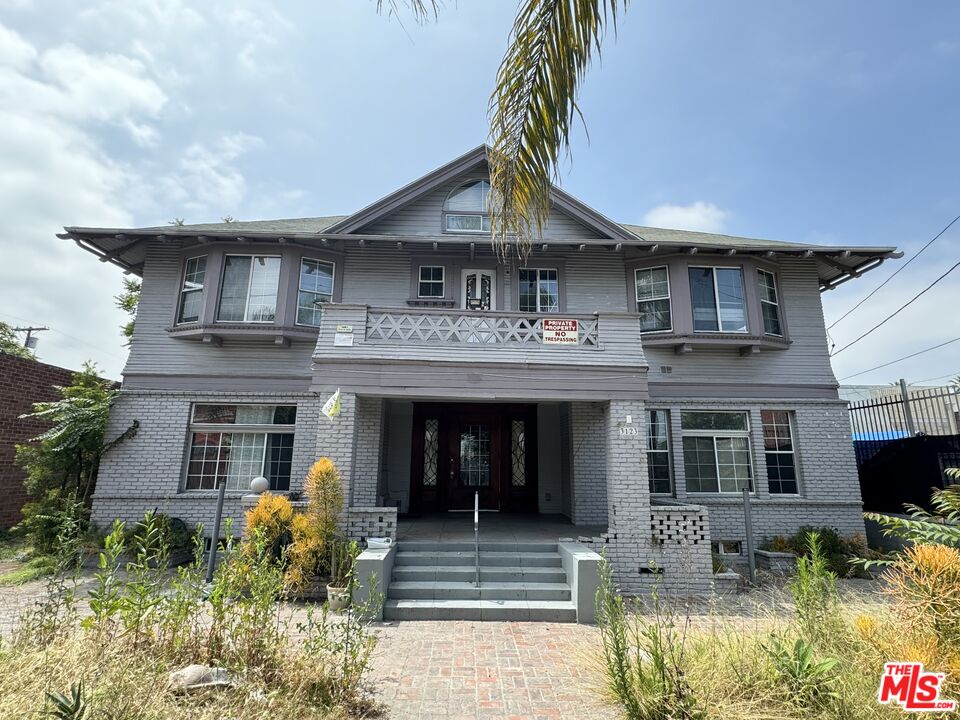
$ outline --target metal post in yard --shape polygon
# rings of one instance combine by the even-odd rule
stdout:
[[[754,542],[751,513],[750,500],[750,490],[747,486],[743,491],[744,516],[745,522],[746,542],[748,558],[749,578],[751,585],[756,585],[756,571],[754,549]]]
[[[211,539],[206,578],[205,582],[208,584],[212,582],[215,568],[218,543],[226,486],[226,482],[224,478],[219,485],[216,514],[213,526],[213,533]]]
[[[910,405],[910,399],[905,379],[901,378],[899,382],[904,410],[904,414],[909,438],[916,436],[916,430],[912,412]]]

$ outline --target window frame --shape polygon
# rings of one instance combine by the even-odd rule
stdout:
[[[441,229],[443,233],[474,235],[490,235],[492,231],[489,210],[489,195],[492,186],[488,178],[477,178],[460,183],[451,190],[444,200],[442,207],[442,225]],[[482,204],[488,207],[479,211],[448,210],[448,205],[451,197],[460,190],[479,183],[486,183],[487,193]],[[448,220],[450,216],[467,217],[479,217],[481,226],[479,230],[461,229],[450,229]],[[485,230],[483,227],[485,221],[488,226]]]
[[[276,324],[282,313],[281,291],[283,276],[283,254],[238,253],[226,252],[222,256],[220,272],[220,284],[215,311],[216,322],[226,324],[244,324],[267,325]],[[257,258],[276,258],[279,262],[277,277],[276,300],[273,320],[247,320],[250,302],[250,291],[252,286],[253,268],[253,261]],[[244,257],[251,258],[251,263],[248,275],[244,309],[244,320],[224,320],[220,318],[224,287],[224,282],[228,261],[232,257]]]
[[[651,496],[673,496],[675,492],[675,481],[673,465],[673,450],[671,416],[670,408],[647,408],[647,441],[646,456],[648,472],[648,485]],[[654,491],[653,479],[650,475],[650,455],[653,453],[666,454],[667,464],[669,489],[665,491]],[[665,412],[665,421],[667,446],[665,450],[651,449],[650,440],[651,417],[654,412]]]
[[[230,402],[224,403],[197,402],[191,403],[186,442],[186,450],[181,482],[181,493],[191,493],[213,492],[218,489],[220,478],[214,473],[214,484],[212,488],[188,488],[195,434],[220,434],[217,446],[217,459],[214,466],[219,467],[221,454],[224,447],[223,436],[230,435],[232,448],[232,435],[263,436],[263,448],[260,459],[260,475],[269,479],[268,456],[271,435],[283,435],[292,436],[296,442],[296,419],[291,423],[256,423],[204,422],[195,420],[197,407],[203,405],[222,405],[236,407],[268,407],[289,406],[297,408],[297,403],[260,403]],[[290,491],[290,483],[292,479],[293,451],[295,446],[291,445],[291,470],[286,489],[269,488],[271,492],[285,493]],[[249,487],[231,488],[227,486],[226,493],[249,493]],[[228,477],[224,474],[223,481],[227,481]]]
[[[689,479],[686,472],[686,460],[684,456],[684,482],[686,494],[698,496],[720,496],[733,497],[742,494],[743,488],[732,491],[721,490],[720,466],[717,445],[717,438],[745,438],[747,442],[746,452],[748,460],[749,478],[749,493],[754,497],[757,493],[756,472],[753,454],[751,414],[749,410],[720,410],[698,409],[684,409],[680,411],[681,433],[681,449],[685,452],[683,445],[683,439],[687,437],[704,437],[711,438],[713,451],[717,490],[690,490],[689,485]],[[683,413],[702,413],[740,415],[746,419],[746,429],[742,430],[706,429],[683,429]]]
[[[337,263],[333,260],[321,259],[321,258],[302,255],[299,259],[297,266],[297,279],[294,303],[294,323],[296,326],[312,328],[319,328],[319,324],[302,323],[299,319],[300,303],[300,292],[307,292],[316,295],[321,294],[310,290],[303,290],[301,286],[302,267],[304,262],[308,261],[320,264],[325,264],[331,266],[331,287],[329,295],[330,300],[326,302],[334,302],[336,286]]]
[[[416,297],[419,299],[434,300],[442,300],[447,298],[446,265],[430,264],[418,264],[416,283],[417,293]],[[440,278],[441,291],[440,295],[425,295],[421,293],[421,284],[425,282],[430,283],[436,283],[436,280],[430,280],[424,281],[422,277],[422,272],[424,268],[441,269],[441,280]]]
[[[786,409],[762,408],[760,412],[761,422],[761,435],[766,424],[762,418],[765,412],[786,414],[790,434],[791,450],[767,450],[764,436],[764,444],[763,448],[765,469],[767,473],[767,491],[770,496],[785,497],[798,497],[802,495],[802,488],[799,455],[797,449],[797,440],[795,412]],[[769,483],[774,482],[782,484],[782,480],[772,481],[769,475],[769,464],[767,460],[767,454],[791,455],[793,460],[794,480],[797,489],[793,492],[774,491]]]
[[[750,329],[750,321],[749,306],[747,298],[747,289],[744,279],[744,267],[740,265],[702,265],[690,263],[686,265],[690,299],[691,328],[694,334],[715,334],[719,335],[726,334],[749,335]],[[737,270],[740,274],[740,281],[743,303],[744,330],[724,330],[720,304],[719,287],[717,280],[717,270]],[[714,309],[716,313],[718,330],[696,330],[695,305],[693,295],[693,286],[690,280],[690,272],[693,269],[710,270],[713,283]]]
[[[758,279],[758,296],[760,304],[760,320],[764,335],[781,338],[785,337],[784,323],[780,290],[776,273],[766,269],[757,267]],[[778,324],[780,328],[780,333],[769,332],[766,327],[766,322],[763,313],[763,309],[764,305],[772,305],[776,310]],[[770,302],[764,298],[764,287],[760,279],[764,275],[770,276],[771,281],[775,298],[775,302]]]
[[[204,293],[206,289],[208,267],[210,263],[209,255],[204,254],[184,258],[182,265],[180,288],[174,325],[184,325],[202,322],[204,313]],[[204,259],[204,281],[199,288],[194,288],[188,289],[185,287],[187,280],[189,262]],[[199,311],[196,320],[183,320],[182,315],[186,294],[199,292],[201,297]]]
[[[533,314],[550,315],[564,312],[564,307],[562,297],[562,293],[561,272],[559,267],[553,266],[533,267],[518,268],[516,276],[517,301],[516,304],[517,312]],[[557,297],[556,309],[552,310],[543,310],[540,306],[540,272],[547,271],[556,273]],[[537,272],[536,283],[537,290],[536,297],[537,309],[533,310],[523,310],[520,305],[522,295],[520,291],[521,273],[530,271]]]
[[[667,333],[672,333],[674,325],[673,320],[672,291],[670,277],[670,265],[659,265],[655,266],[634,267],[634,297],[636,305],[635,309],[639,316],[641,302],[655,302],[661,300],[667,299],[670,322],[668,327],[664,329],[644,330],[641,327],[640,334]],[[665,271],[667,284],[667,293],[666,297],[651,298],[646,300],[640,300],[638,292],[638,285],[637,281],[639,272],[647,272],[661,269]],[[691,303],[691,313],[692,311],[692,301]]]

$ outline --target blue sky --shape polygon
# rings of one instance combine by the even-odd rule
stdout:
[[[73,367],[89,357],[117,378],[126,353],[117,330],[124,317],[111,305],[123,275],[54,235],[62,225],[153,225],[181,216],[189,222],[346,213],[355,210],[485,140],[487,100],[517,4],[511,0],[459,0],[427,26],[376,14],[373,0],[311,0],[302,2],[146,0],[0,0],[0,303],[0,321],[50,325],[39,347],[41,360]],[[960,69],[960,5],[946,1],[918,4],[878,1],[783,3],[680,1],[634,2],[588,76],[581,100],[590,138],[578,127],[560,182],[566,190],[616,220],[805,242],[899,246],[909,256],[960,212],[959,101],[953,92]],[[960,335],[959,270],[895,319],[833,361],[840,378]],[[960,259],[960,222],[879,294],[831,331],[838,348],[859,335]],[[849,381],[886,383],[901,376],[913,381],[960,373],[959,343]],[[895,269],[894,262],[823,297],[828,322],[835,319]]]

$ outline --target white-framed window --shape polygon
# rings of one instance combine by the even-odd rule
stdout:
[[[490,183],[486,180],[474,180],[461,185],[452,191],[445,201],[443,208],[444,228],[445,232],[464,233],[490,233],[489,203]]]
[[[681,416],[681,425],[687,493],[739,493],[745,488],[752,489],[752,460],[751,455],[749,413],[736,411],[682,411]]]
[[[428,266],[420,265],[418,273],[418,298],[445,298],[445,266]]]
[[[783,336],[780,314],[779,299],[775,274],[765,270],[758,270],[760,297],[764,329],[766,335]]]
[[[218,312],[218,320],[226,322],[272,322],[276,319],[278,290],[281,260],[279,256],[245,255],[226,255],[224,261],[223,279]]]
[[[761,416],[764,444],[764,450],[769,492],[773,494],[798,494],[799,490],[794,433],[793,413],[783,410],[761,410]]]
[[[694,332],[714,332],[747,333],[746,309],[742,271],[740,267],[699,267],[692,266],[688,268],[693,314]]]
[[[177,318],[177,323],[197,322],[200,317],[205,279],[207,256],[199,256],[185,260],[183,280],[179,300]]]
[[[640,326],[641,332],[669,332],[672,328],[669,275],[668,267],[643,268],[635,270],[635,285],[637,308],[640,318]]]
[[[184,482],[184,490],[215,490],[223,481],[229,491],[246,491],[252,479],[261,475],[269,480],[271,491],[289,491],[291,473],[296,405],[243,405],[198,403],[193,406],[190,427],[190,448]]]
[[[518,309],[522,312],[533,312],[546,313],[559,312],[559,274],[557,269],[521,268],[518,272]]]
[[[670,494],[672,490],[672,478],[670,456],[670,432],[669,411],[662,409],[651,409],[648,414],[648,434],[647,463],[650,488],[651,494]]]
[[[302,258],[300,265],[297,308],[297,325],[319,326],[322,318],[322,310],[319,303],[328,303],[332,301],[333,296],[335,269],[335,263],[308,258]]]

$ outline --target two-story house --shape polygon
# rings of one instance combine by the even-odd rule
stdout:
[[[109,435],[139,419],[140,433],[105,456],[94,500],[94,520],[136,519],[152,507],[192,521],[209,521],[217,486],[227,483],[227,513],[241,519],[241,499],[252,478],[263,475],[275,492],[299,492],[309,464],[322,454],[335,458],[345,478],[350,528],[355,535],[394,534],[400,517],[472,509],[476,495],[484,510],[552,515],[591,529],[592,546],[606,548],[624,588],[637,590],[649,581],[651,559],[666,581],[709,582],[710,550],[739,554],[744,537],[743,488],[751,491],[753,527],[758,538],[793,532],[803,525],[831,526],[846,534],[864,531],[848,414],[829,361],[820,294],[898,255],[892,247],[827,247],[619,224],[555,188],[549,220],[528,258],[498,260],[489,241],[487,148],[479,147],[349,216],[126,229],[68,227],[63,237],[144,280],[121,396],[113,411]],[[321,414],[322,404],[339,388],[342,414],[332,420]],[[679,553],[696,545],[696,561],[683,570]]]

